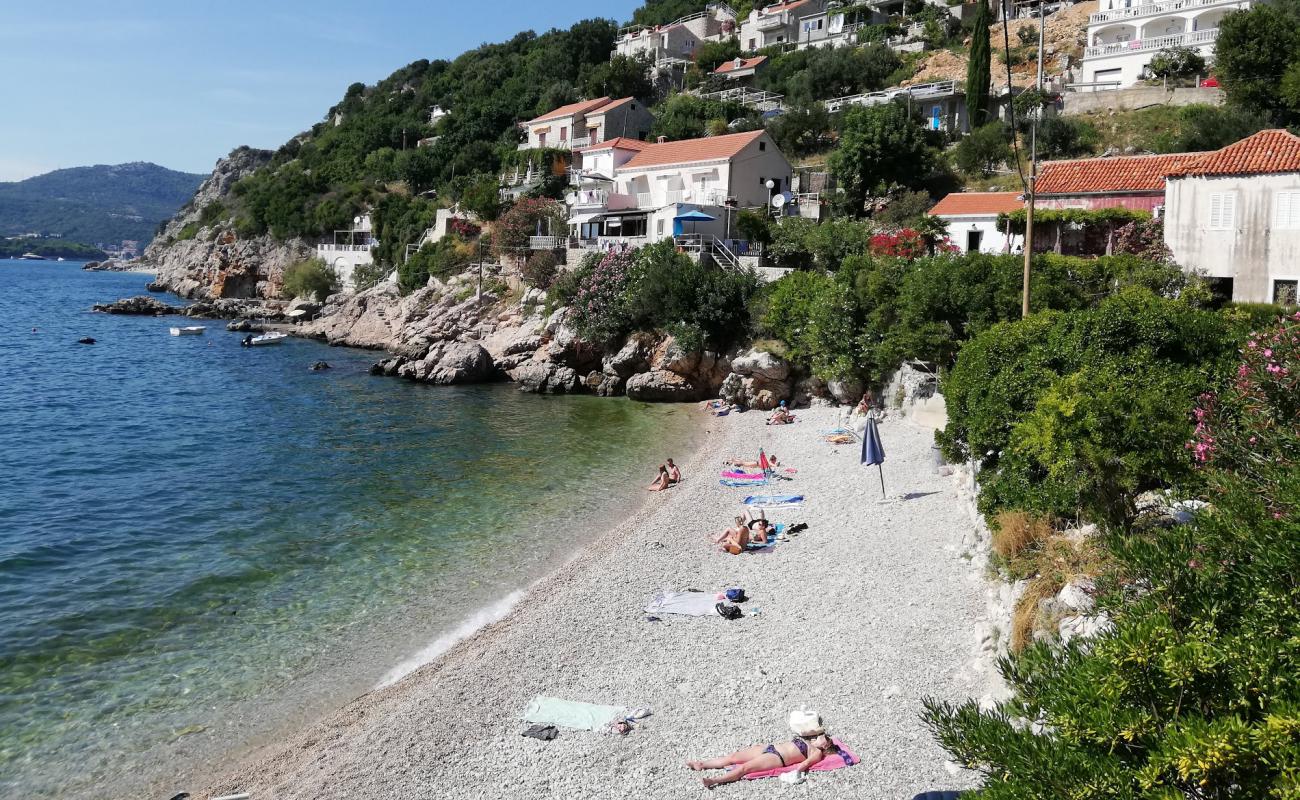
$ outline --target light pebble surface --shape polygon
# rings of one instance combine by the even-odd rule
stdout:
[[[744,746],[788,739],[787,712],[803,703],[822,714],[831,732],[851,745],[863,761],[849,769],[813,774],[797,789],[771,779],[719,787],[716,794],[739,797],[906,798],[925,790],[970,788],[976,777],[951,765],[920,719],[922,697],[978,698],[992,691],[990,670],[973,659],[986,624],[985,587],[962,552],[973,522],[951,479],[937,474],[932,432],[891,418],[880,425],[886,454],[885,481],[893,501],[881,504],[877,470],[858,465],[858,446],[824,444],[817,435],[838,418],[835,409],[810,409],[793,425],[768,427],[759,412],[704,419],[700,450],[683,467],[685,483],[661,495],[650,495],[637,518],[597,539],[570,563],[537,584],[511,613],[394,685],[364,695],[330,717],[236,766],[200,797],[246,792],[253,798],[676,798],[707,794],[684,761],[715,756]],[[799,470],[793,482],[779,482],[772,492],[806,494],[803,509],[773,511],[771,519],[810,526],[768,554],[730,556],[715,549],[707,539],[731,522],[748,490],[720,487],[718,472],[726,455],[756,456],[760,444]],[[629,736],[565,730],[551,743],[522,737],[521,711],[536,694],[654,710]],[[665,615],[662,622],[648,622],[642,609],[657,589],[744,587],[751,598],[740,621]]]

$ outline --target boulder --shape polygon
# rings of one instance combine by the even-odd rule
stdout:
[[[842,404],[857,404],[865,391],[865,387],[861,380],[852,378],[830,380],[827,384],[827,389],[830,395],[838,402]]]
[[[789,363],[769,352],[754,350],[750,351],[732,360],[731,367],[732,371],[746,377],[757,377],[769,383],[783,383],[787,381],[791,371]]]
[[[408,361],[404,357],[397,356],[379,361],[370,367],[369,372],[373,375],[380,375],[392,377],[397,375],[400,367]]]
[[[647,372],[637,374],[628,379],[625,386],[626,395],[634,400],[665,402],[684,402],[702,399],[703,392],[683,376],[677,373],[664,370],[652,370]]]
[[[407,362],[398,367],[397,374],[408,379],[442,385],[481,383],[491,378],[494,368],[491,356],[479,344],[471,342],[441,342],[431,348],[422,359]]]
[[[183,314],[184,308],[169,305],[160,301],[155,298],[145,295],[122,299],[110,303],[96,304],[92,307],[93,311],[111,314],[138,315],[158,316],[172,314]]]
[[[616,377],[624,381],[632,375],[647,368],[649,354],[651,349],[645,337],[638,335],[632,335],[617,353],[604,357],[602,364],[602,370],[606,375]]]
[[[161,293],[166,291],[166,287],[157,281],[148,282],[145,287],[146,291],[153,293]]]

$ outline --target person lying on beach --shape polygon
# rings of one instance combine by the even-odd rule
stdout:
[[[666,465],[670,483],[675,484],[680,483],[682,479],[680,469],[676,466],[671,458],[666,459]]]
[[[722,776],[702,778],[704,786],[709,789],[739,780],[749,773],[781,768],[798,762],[796,774],[800,777],[826,756],[839,752],[829,735],[823,731],[813,736],[797,736],[788,741],[765,745],[754,745],[717,758],[687,762],[687,767],[695,771],[724,769],[735,766]]]
[[[763,465],[757,460],[747,460],[742,457],[733,457],[728,459],[723,463],[728,463],[735,467],[754,468],[759,468]],[[774,454],[767,454],[767,460],[769,467],[779,466],[779,462]]]
[[[749,523],[750,541],[761,544],[768,544],[771,538],[775,537],[775,529],[766,519],[757,519]]]
[[[660,465],[659,470],[659,474],[648,488],[648,491],[664,491],[672,485],[670,480],[668,470],[665,465]]]

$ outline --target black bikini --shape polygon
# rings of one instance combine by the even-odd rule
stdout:
[[[808,745],[803,739],[795,738],[791,740],[805,758],[807,758],[808,752]],[[777,755],[781,762],[782,767],[787,766],[786,762],[777,749],[776,744],[771,744],[762,752]]]

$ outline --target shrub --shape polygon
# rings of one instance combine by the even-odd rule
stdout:
[[[1020,511],[1007,511],[998,514],[991,528],[991,550],[1002,558],[1009,560],[1015,558],[1031,548],[1039,547],[1051,536],[1053,529],[1050,519]]]
[[[339,279],[334,270],[319,259],[308,259],[289,266],[284,272],[283,281],[284,292],[293,297],[313,297],[318,301],[324,301],[325,298],[339,290]]]
[[[1294,795],[1300,762],[1300,685],[1293,678],[1300,670],[1295,638],[1300,626],[1300,518],[1300,473],[1292,456],[1300,451],[1300,419],[1292,377],[1300,367],[1295,351],[1267,348],[1265,341],[1289,345],[1300,331],[1291,319],[1253,337],[1236,369],[1208,373],[1210,396],[1200,403],[1202,429],[1195,442],[1215,444],[1199,467],[1209,505],[1191,523],[1112,540],[1112,553],[1128,579],[1128,589],[1103,593],[1099,600],[1113,627],[1087,642],[1037,643],[999,665],[1013,696],[984,712],[974,700],[958,705],[926,700],[925,719],[940,742],[960,763],[983,772],[983,794],[993,797],[1123,797],[1280,798]]]
[[[533,254],[527,261],[523,269],[523,279],[528,285],[542,289],[548,289],[554,281],[559,267],[559,261],[555,253],[548,251],[540,251]]]
[[[445,236],[436,242],[422,244],[418,251],[409,256],[398,268],[399,287],[404,294],[424,287],[432,276],[441,279],[462,271],[470,264],[474,250],[473,246],[462,242],[451,236]]]
[[[1147,261],[1163,263],[1173,263],[1172,253],[1164,242],[1164,228],[1162,219],[1151,219],[1147,220],[1134,220],[1115,230],[1115,252],[1132,255]]]
[[[990,175],[997,167],[1012,159],[1012,151],[1009,143],[1007,126],[1000,122],[992,122],[974,130],[958,144],[955,153],[955,160],[959,169],[968,174]]]
[[[378,284],[387,279],[393,270],[376,262],[368,264],[361,264],[354,268],[352,276],[353,284],[357,291],[362,291]]]
[[[497,255],[515,255],[527,248],[531,235],[563,235],[567,230],[567,215],[563,203],[547,198],[522,198],[501,215],[494,226],[493,247]]]
[[[873,235],[870,240],[869,249],[872,255],[901,258],[909,261],[928,254],[928,247],[926,242],[917,230],[905,228],[896,232],[884,232]]]
[[[1071,118],[1056,116],[1048,116],[1040,121],[1038,127],[1038,145],[1040,157],[1061,158],[1087,154],[1095,148],[1100,140],[1100,135],[1091,123]]]
[[[872,215],[872,220],[885,225],[895,225],[900,226],[919,223],[925,217],[934,203],[929,193],[922,190],[915,191],[903,191],[896,194],[885,208]]]
[[[860,331],[857,324],[861,317],[860,309],[846,278],[811,272],[794,272],[769,285],[765,291],[765,310],[762,320],[762,329],[788,345],[790,356],[797,363],[807,365],[815,376],[827,380],[857,376],[862,360],[861,356]]]
[[[633,328],[643,330],[659,329],[671,332],[688,351],[707,345],[721,350],[749,333],[748,304],[758,287],[757,277],[750,271],[725,270],[708,260],[696,261],[676,251],[670,240],[636,250],[633,271],[627,287],[626,304]]]
[[[1180,78],[1190,78],[1205,72],[1206,64],[1204,57],[1194,48],[1182,46],[1163,48],[1153,56],[1147,68],[1151,75],[1159,79]]]
[[[623,251],[610,251],[593,263],[584,261],[577,289],[572,300],[574,327],[585,340],[601,343],[611,342],[631,330],[631,318],[626,305],[625,293],[631,277],[633,262],[631,254]]]

